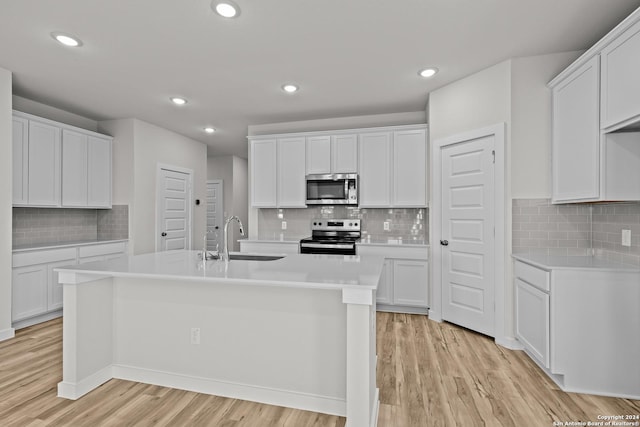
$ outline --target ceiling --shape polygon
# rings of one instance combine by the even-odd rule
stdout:
[[[209,0],[0,0],[0,67],[13,71],[13,93],[96,120],[136,117],[207,144],[209,155],[247,155],[247,125],[327,118],[425,110],[428,92],[511,57],[586,49],[640,5],[640,0],[279,0],[235,0],[242,10],[239,18],[225,19],[212,12]],[[49,34],[55,30],[74,34],[84,42],[81,48],[68,48],[56,43]],[[431,79],[420,78],[416,72],[432,65],[441,71]],[[289,81],[300,85],[299,93],[285,94],[280,87]],[[168,101],[171,96],[185,96],[189,104],[179,108]],[[203,127],[210,125],[219,130],[213,135],[204,134]]]

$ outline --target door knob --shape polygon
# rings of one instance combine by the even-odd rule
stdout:
[[[167,236],[167,233],[166,232],[162,232],[161,235],[163,237]]]
[[[443,246],[448,246],[449,243],[448,240],[440,240],[440,244]]]

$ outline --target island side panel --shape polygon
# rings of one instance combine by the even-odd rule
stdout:
[[[63,339],[63,381],[58,384],[58,396],[75,400],[112,378],[111,368],[113,360],[113,278],[104,278],[99,280],[76,284],[64,284]]]
[[[161,280],[117,278],[115,297],[115,354],[114,377],[236,398],[346,416],[346,306],[342,303],[340,291],[229,283],[186,282],[178,280]],[[192,343],[192,328],[199,328],[199,344]]]

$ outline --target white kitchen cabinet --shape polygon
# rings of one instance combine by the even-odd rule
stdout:
[[[61,129],[54,125],[33,120],[29,120],[28,181],[28,204],[38,206],[49,206],[53,207],[60,206],[61,184]]]
[[[427,203],[427,192],[426,167],[427,163],[426,140],[426,129],[414,129],[416,130],[396,131],[393,135],[393,187],[392,206],[399,207],[425,207]]]
[[[359,135],[359,205],[361,208],[374,207],[387,207],[391,206],[391,201],[390,194],[392,173],[391,175],[392,137],[392,132],[377,132],[373,133],[363,133]]]
[[[88,177],[87,146],[88,136],[82,133],[65,129],[62,132],[62,207],[86,207],[88,203]]]
[[[87,140],[87,160],[88,172],[87,183],[87,203],[88,207],[103,208],[111,208],[112,204],[112,139],[93,136],[89,136]]]
[[[361,243],[357,245],[357,255],[362,256],[375,256],[384,257],[385,261],[382,277],[376,294],[377,310],[382,311],[389,311],[393,312],[427,314],[429,305],[428,260],[427,246],[413,245],[365,244]]]
[[[306,207],[305,166],[305,137],[294,137],[292,138],[278,138],[277,143],[277,207],[286,208],[302,208]]]
[[[18,329],[55,318],[62,315],[63,299],[63,287],[58,282],[58,273],[53,270],[57,268],[92,261],[104,261],[124,256],[127,252],[127,242],[121,241],[107,243],[70,246],[14,251],[12,258],[12,323],[14,328]]]
[[[329,135],[307,136],[306,174],[351,173],[358,173],[358,134],[339,134],[337,135]]]
[[[251,141],[251,207],[274,208],[277,204],[277,139],[260,139]]]
[[[637,22],[617,37],[600,52],[601,62],[601,129],[609,129],[622,126],[640,121],[640,70],[640,22]]]
[[[29,169],[28,158],[29,151],[28,138],[28,119],[17,117],[13,117],[12,124],[12,183],[13,205],[23,205],[28,203],[28,173]]]
[[[596,56],[552,88],[553,110],[552,137],[552,160],[553,202],[584,201],[597,200],[600,196],[600,137],[599,114],[599,57]]]
[[[515,278],[516,322],[516,336],[530,354],[534,358],[545,367],[549,367],[550,322],[550,301],[549,294],[524,281],[520,278]]]

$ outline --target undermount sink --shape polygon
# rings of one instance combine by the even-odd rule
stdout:
[[[230,254],[229,256],[230,260],[236,260],[259,261],[272,261],[284,258],[284,256],[270,255],[260,255],[240,254]]]

